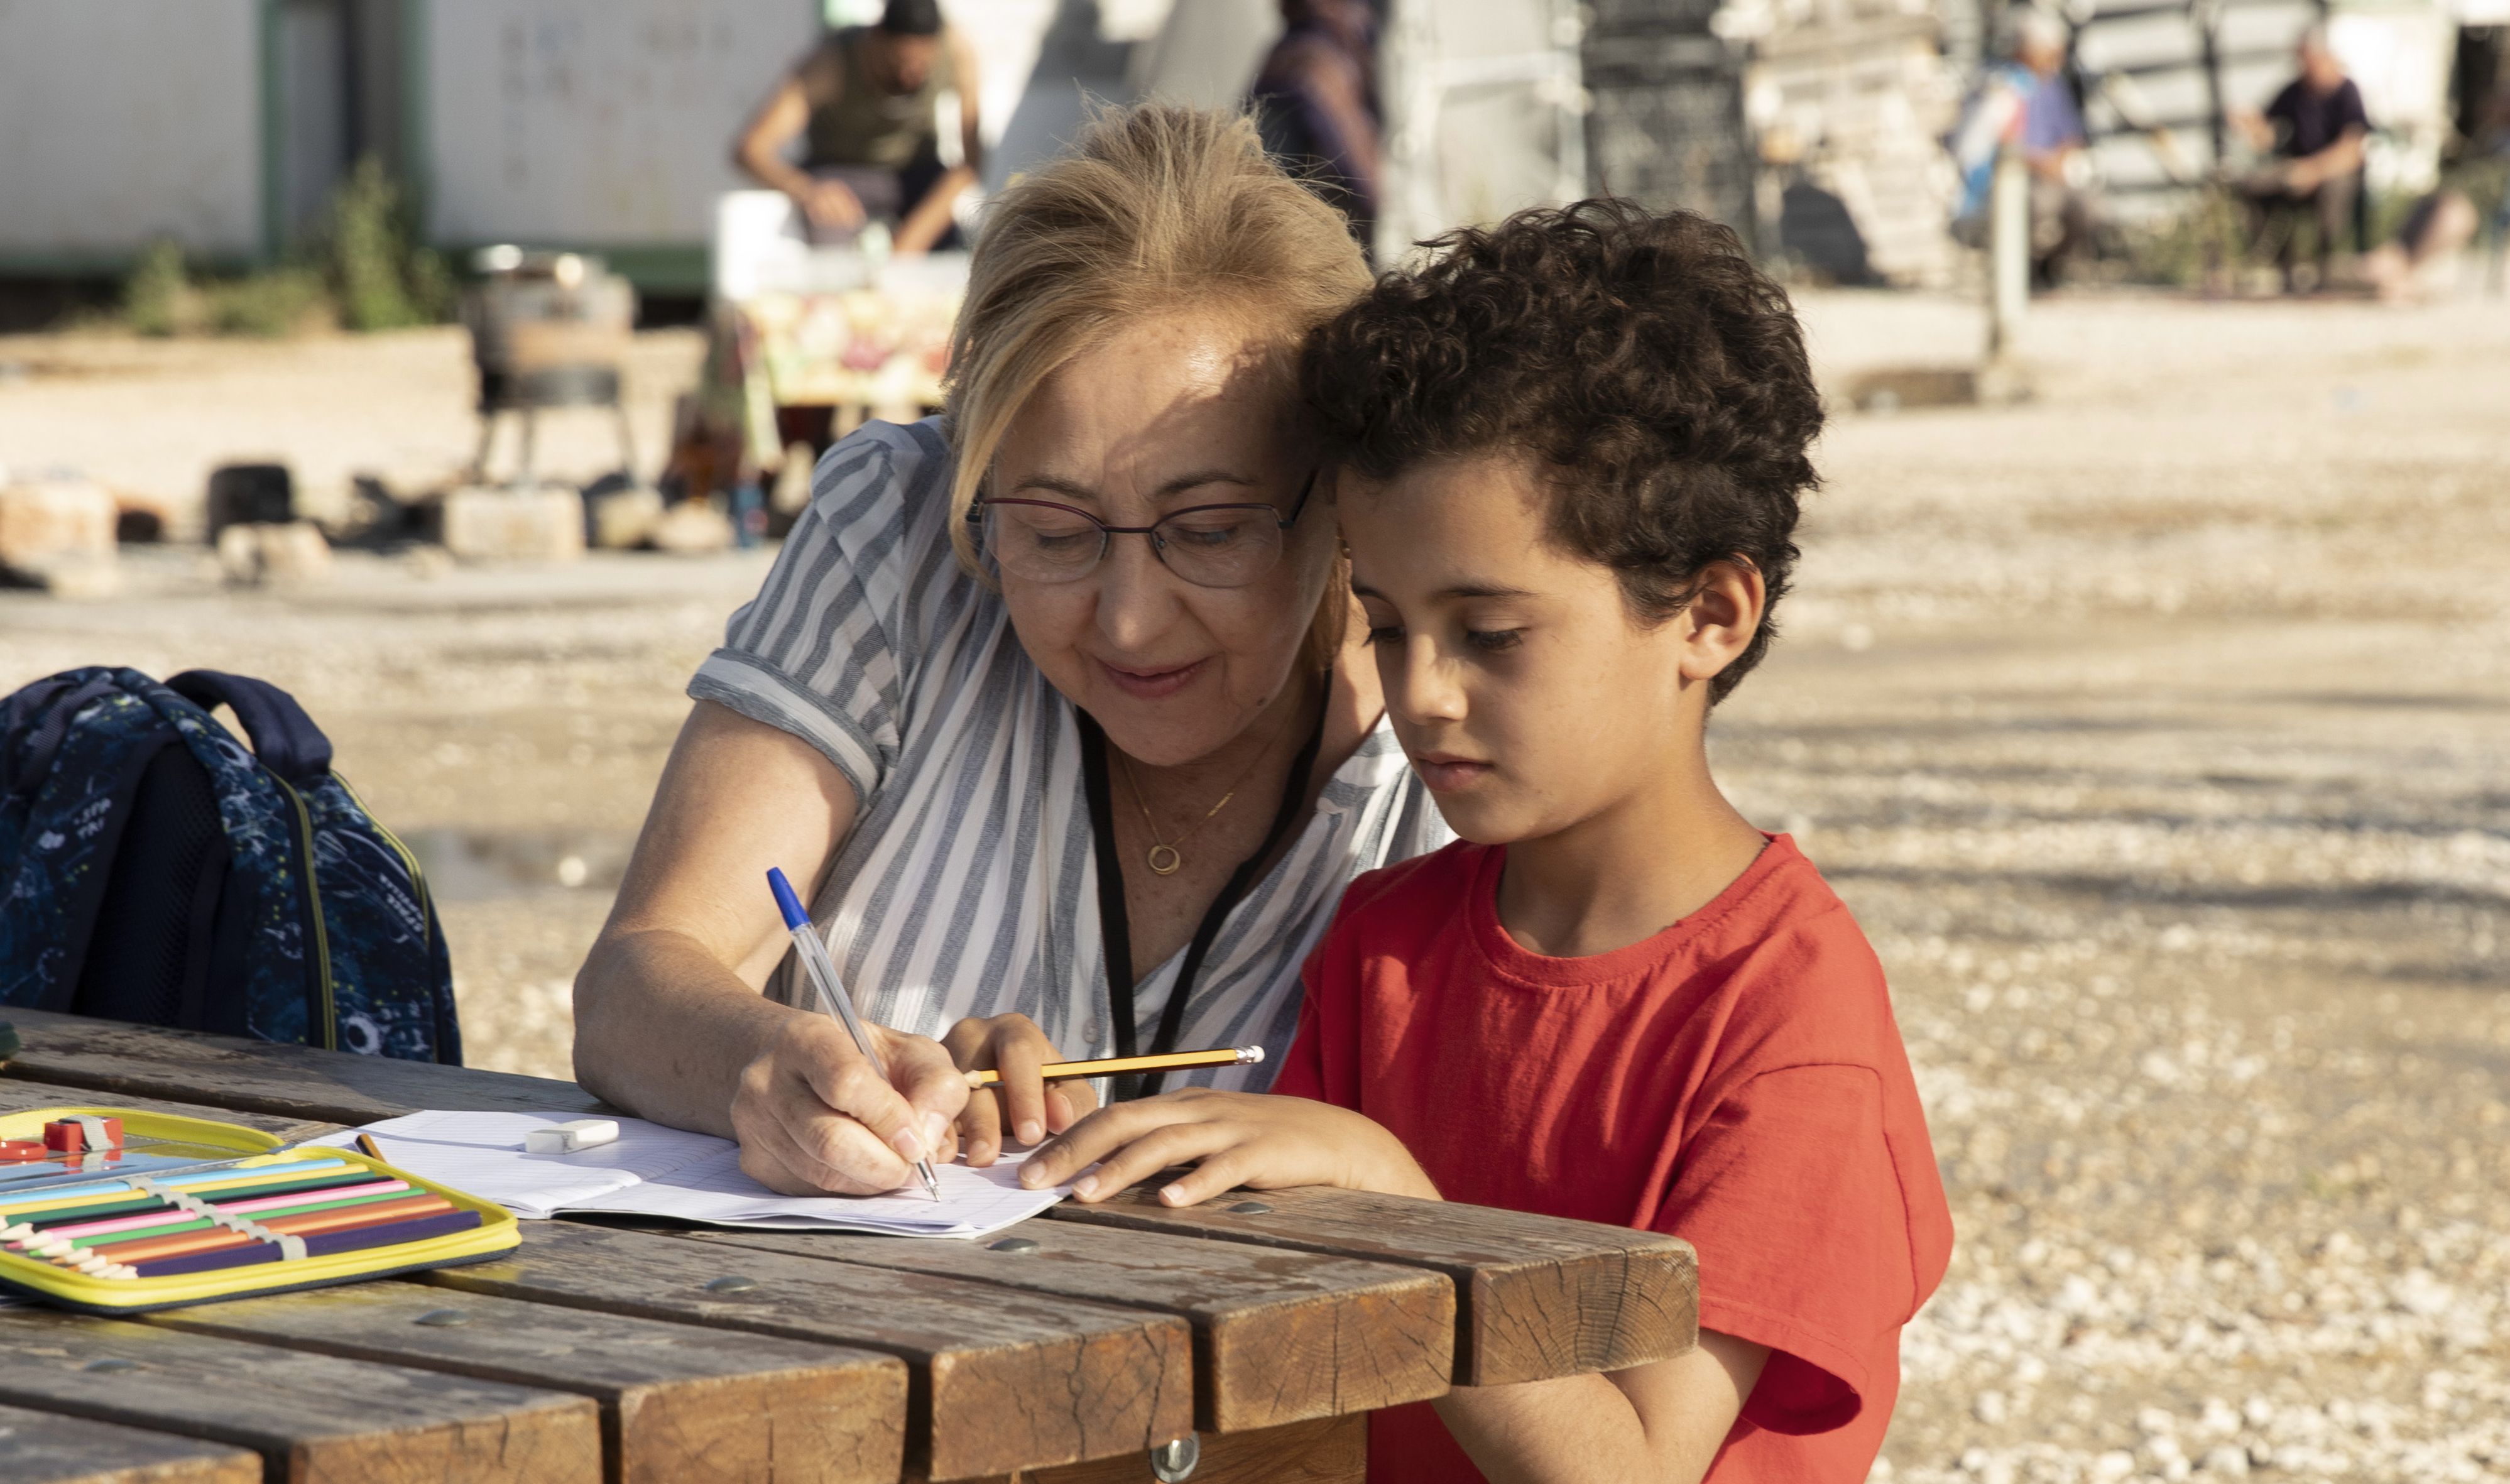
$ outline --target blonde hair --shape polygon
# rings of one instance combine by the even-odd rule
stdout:
[[[1008,425],[1037,387],[1057,368],[1144,316],[1189,307],[1244,313],[1261,337],[1290,349],[1368,288],[1372,277],[1342,215],[1268,159],[1251,118],[1155,102],[1096,111],[1067,152],[1012,184],[989,207],[974,252],[967,294],[953,331],[945,425],[956,460],[949,505],[951,540],[964,566],[983,577],[967,520]],[[1311,636],[1336,645],[1349,594],[1330,583],[1318,623],[1333,631]]]

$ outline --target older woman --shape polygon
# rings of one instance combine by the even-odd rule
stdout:
[[[785,1192],[894,1189],[926,1149],[990,1161],[1008,1133],[1033,1143],[1095,1105],[1085,1084],[1045,1088],[1035,1069],[1049,1060],[1251,1042],[1283,1050],[1296,1022],[1300,965],[1352,876],[1448,838],[1386,725],[1373,666],[1345,637],[1350,603],[1330,506],[1292,391],[1296,346],[1368,284],[1360,253],[1336,213],[1271,165],[1246,121],[1157,105],[1103,116],[1070,151],[1006,193],[988,218],[956,333],[949,416],[910,427],[870,425],[822,459],[812,504],[762,589],[690,685],[696,706],[675,746],[615,909],[577,980],[577,1073],[587,1087],[641,1116],[738,1137],[747,1171]],[[763,874],[770,865],[817,886],[812,910],[882,1046],[888,1077],[875,1076],[797,975]],[[1000,1067],[1003,1094],[967,1095],[960,1066]],[[1197,1077],[1260,1089],[1269,1068]]]

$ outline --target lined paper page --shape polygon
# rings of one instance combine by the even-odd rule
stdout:
[[[772,1191],[740,1171],[738,1146],[727,1140],[622,1117],[619,1141],[570,1155],[531,1155],[521,1148],[530,1129],[568,1123],[574,1114],[426,1112],[367,1124],[389,1163],[507,1206],[518,1216],[543,1218],[563,1210],[651,1215],[709,1224],[799,1230],[847,1230],[910,1236],[975,1237],[1036,1215],[1061,1199],[1064,1190],[1026,1191],[1016,1184],[1017,1154],[984,1170],[954,1163],[937,1168],[941,1199],[937,1203],[917,1186],[878,1197],[788,1197]],[[325,1146],[352,1146],[353,1133],[309,1141]]]

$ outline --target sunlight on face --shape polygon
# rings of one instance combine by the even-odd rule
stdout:
[[[1482,454],[1423,464],[1382,483],[1346,478],[1340,515],[1394,730],[1453,829],[1478,843],[1504,843],[1554,833],[1596,816],[1659,779],[1680,737],[1696,734],[1704,687],[1683,680],[1689,626],[1679,617],[1649,628],[1635,622],[1609,568],[1563,552],[1547,539],[1544,502],[1527,459]]]
[[[1169,513],[1203,504],[1260,502],[1289,514],[1312,462],[1287,436],[1290,368],[1232,319],[1198,315],[1147,318],[1055,371],[1025,403],[999,447],[987,495],[1063,503],[1115,526],[1148,526]],[[1278,562],[1246,586],[1219,589],[1191,584],[1158,560],[1146,536],[1119,534],[1095,568],[1074,582],[1040,583],[1004,572],[1001,590],[1026,652],[1057,689],[1094,717],[1121,750],[1148,764],[1172,765],[1204,757],[1237,737],[1287,682],[1321,595],[1333,553],[1331,510],[1320,497],[1286,533]]]

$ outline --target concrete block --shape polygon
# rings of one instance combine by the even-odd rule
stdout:
[[[735,534],[731,519],[706,502],[688,500],[669,507],[651,532],[651,544],[659,551],[683,554],[695,554],[724,551],[733,544]]]
[[[216,547],[219,564],[226,581],[233,586],[299,586],[325,581],[332,573],[332,558],[328,543],[314,522],[301,520],[283,523],[231,524],[219,532]]]
[[[582,498],[572,489],[556,487],[518,490],[472,486],[446,493],[442,502],[442,544],[455,557],[468,561],[573,561],[585,552],[585,515]]]
[[[3,585],[28,588],[67,600],[91,600],[119,596],[123,586],[123,570],[114,559],[81,555],[49,559],[31,566],[7,568]]]
[[[665,514],[660,493],[651,487],[633,486],[592,496],[586,502],[592,547],[604,550],[627,550],[641,546],[650,538]]]
[[[116,507],[112,495],[100,486],[82,478],[60,477],[0,486],[0,567],[27,573],[56,563],[87,561],[110,563],[115,555]]]

